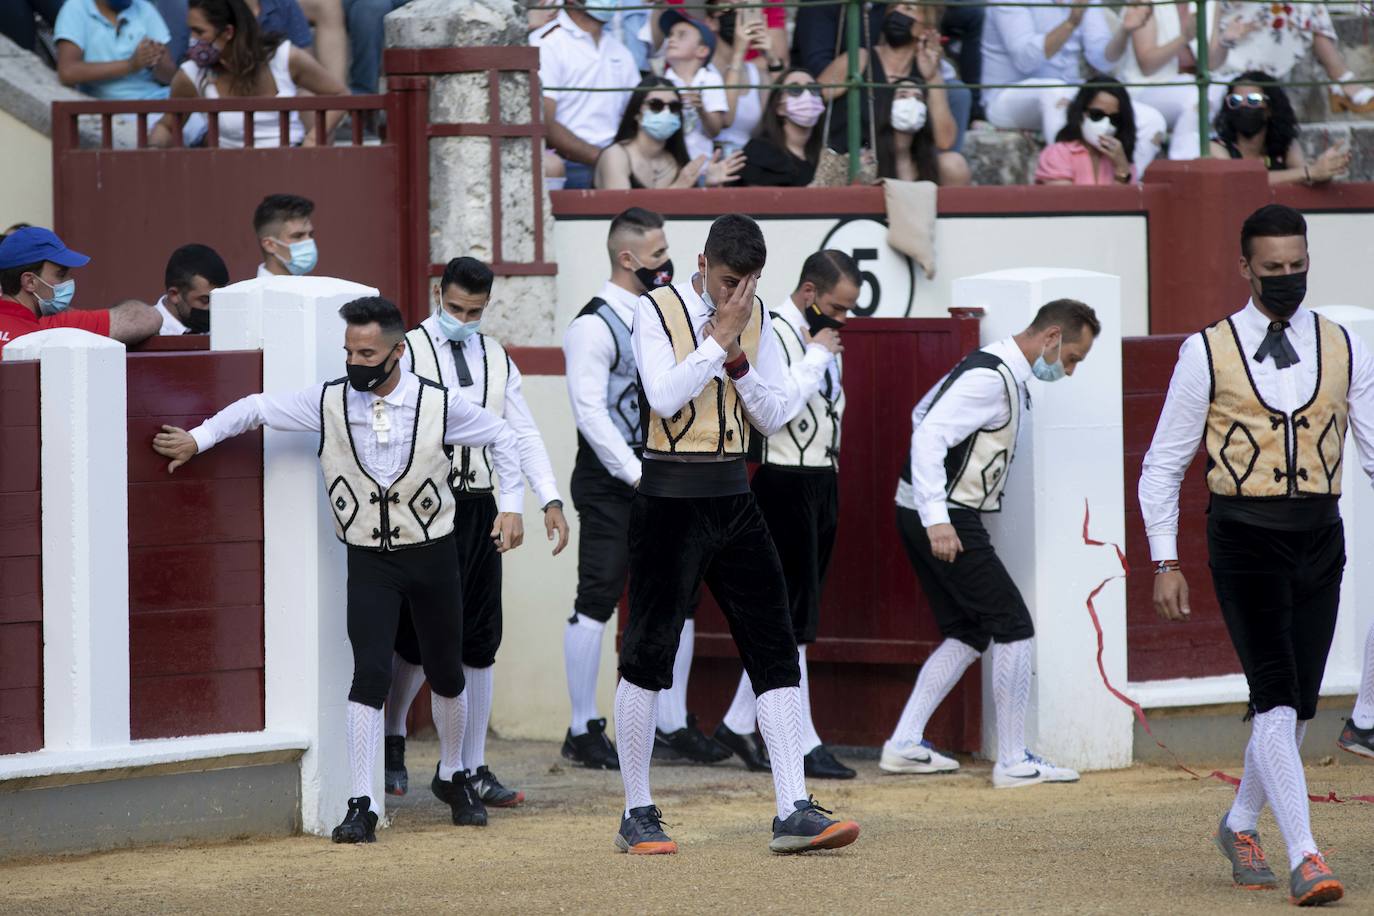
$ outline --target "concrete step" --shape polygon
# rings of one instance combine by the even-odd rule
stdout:
[[[1041,147],[1036,139],[1025,132],[986,129],[969,131],[965,136],[963,153],[973,171],[973,184],[988,186],[1028,184],[1033,181],[1036,161]]]

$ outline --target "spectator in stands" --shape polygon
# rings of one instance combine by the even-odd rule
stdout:
[[[983,98],[990,124],[1003,129],[1040,130],[1046,142],[1051,143],[1065,124],[1066,110],[1081,80],[1081,59],[1101,73],[1112,73],[1124,52],[1130,35],[1122,25],[1114,29],[1100,7],[1068,6],[1049,0],[1026,0],[1033,5],[990,8],[983,38],[984,80],[991,84],[1021,84],[1012,88],[986,89]],[[1134,165],[1141,174],[1165,141],[1167,126],[1162,114],[1146,104],[1135,105],[1136,133]]]
[[[22,49],[28,51],[35,51],[37,44],[37,31],[35,23],[35,16],[40,16],[51,27],[55,22],[65,0],[3,0],[0,4],[0,33],[7,37]]]
[[[153,0],[164,22],[167,26],[170,36],[167,46],[168,52],[173,62],[179,62],[184,58],[188,43],[188,32],[186,24],[187,0]]]
[[[309,274],[316,267],[318,254],[312,218],[315,205],[311,200],[291,194],[275,194],[265,197],[255,210],[253,224],[263,260],[258,268],[257,277]]]
[[[152,307],[140,302],[128,301],[109,309],[70,309],[76,290],[76,281],[69,274],[89,262],[89,257],[69,249],[50,229],[27,227],[8,234],[0,245],[0,348],[22,335],[36,331],[62,327],[74,328],[113,338],[127,345],[136,344],[157,333],[161,318]]]
[[[1268,73],[1248,71],[1227,87],[1221,108],[1214,121],[1215,135],[1212,141],[1212,154],[1218,158],[1249,159],[1264,162],[1271,185],[1304,182],[1310,184],[1327,182],[1349,170],[1350,154],[1343,144],[1331,145],[1313,163],[1308,163],[1298,138],[1299,127],[1296,115],[1284,91]]]
[[[716,144],[727,154],[743,149],[749,142],[760,122],[765,90],[758,88],[738,88],[742,86],[761,86],[770,82],[785,69],[782,60],[772,57],[769,34],[762,15],[745,15],[756,10],[735,10],[733,0],[708,0],[712,7],[706,22],[717,35],[717,48],[713,60],[714,68],[724,74],[726,86],[725,95],[728,107],[724,117],[725,124],[716,138]],[[751,56],[767,66],[761,67],[753,61]]]
[[[755,21],[762,22],[767,38],[766,49],[751,50],[747,56],[748,60],[754,61],[763,58],[782,64],[788,57],[787,44],[787,9],[784,5],[784,0],[762,0],[767,6],[761,9],[755,8],[740,10],[737,24]],[[645,35],[655,49],[661,48],[666,36],[658,19],[651,17],[652,35]],[[685,5],[690,0],[665,0],[668,7]],[[688,10],[688,15],[700,15],[694,11]],[[775,73],[782,72],[780,67]],[[694,4],[700,0],[691,0]]]
[[[1181,70],[1182,61],[1196,35],[1196,20],[1189,7],[1182,7],[1184,15],[1180,16],[1180,7],[1170,0],[1152,0],[1145,4],[1122,7],[1121,26],[1131,35],[1114,71],[1123,83],[1177,83],[1184,79]],[[1169,159],[1196,159],[1200,154],[1197,91],[1194,87],[1179,85],[1152,85],[1148,86],[1130,86],[1128,90],[1133,102],[1150,105],[1163,115],[1170,129]]]
[[[175,250],[167,263],[164,278],[164,293],[155,307],[163,320],[159,335],[209,334],[211,321],[210,308],[211,292],[229,284],[228,270],[222,259],[212,248],[201,244],[188,244]]]
[[[310,55],[277,36],[264,35],[244,0],[190,0],[187,20],[193,44],[172,85],[172,98],[244,98],[261,97],[294,98],[299,87],[319,96],[344,95],[348,91]],[[253,114],[254,147],[274,147],[283,145],[278,111],[261,111]],[[219,147],[239,148],[245,145],[242,114],[217,115]],[[157,124],[148,142],[154,147],[172,146],[173,131],[180,128],[182,117],[167,114]],[[288,144],[314,146],[315,131],[307,132],[297,113],[290,114]],[[186,125],[186,142],[196,142],[206,119],[196,117]],[[330,136],[344,112],[331,110],[326,117],[326,136]]]
[[[387,14],[404,5],[409,0],[343,0],[344,12],[347,22],[347,34],[351,55],[351,63],[348,73],[349,88],[356,94],[370,94],[378,92],[384,42],[384,19]]]
[[[165,98],[177,66],[165,47],[171,36],[164,21],[150,0],[67,0],[56,18],[54,37],[57,43],[57,72],[61,82],[102,100],[140,100]]]
[[[682,115],[684,106],[677,88],[668,79],[650,76],[640,82],[633,93],[612,144],[603,151],[597,163],[595,187],[603,189],[659,188],[689,188],[697,185],[700,179],[708,188],[736,182],[744,163],[743,153],[737,153],[725,158],[721,154],[689,156],[686,146]]]
[[[1132,160],[1136,138],[1132,100],[1126,89],[1114,80],[1096,80],[1081,88],[1068,107],[1065,126],[1059,131],[1054,142],[1041,152],[1035,175],[1035,183],[1049,185],[1127,185],[1135,180],[1136,174]]]
[[[963,155],[946,147],[954,135],[954,123],[947,104],[945,91],[938,83],[927,86],[915,79],[903,79],[895,81],[891,104],[887,109],[877,111],[877,153],[879,177],[911,181],[930,181],[943,186],[959,186],[971,184],[971,170]]]
[[[541,49],[539,78],[543,91],[543,113],[548,145],[564,159],[566,172],[565,188],[583,189],[592,187],[593,169],[603,148],[613,142],[632,89],[641,78],[631,52],[604,27],[613,20],[618,4],[608,0],[568,0],[553,22],[534,32],[529,43]],[[625,92],[609,91],[580,92],[566,87],[614,89],[623,87]]]
[[[811,185],[824,141],[820,120],[824,113],[824,105],[815,81],[804,68],[792,68],[784,73],[780,82],[769,93],[756,134],[744,148],[745,164],[740,176],[740,185],[803,187]]]
[[[725,127],[729,104],[725,91],[720,88],[724,81],[720,72],[710,63],[717,46],[716,34],[702,21],[685,15],[674,9],[668,9],[659,16],[660,27],[666,36],[664,44],[664,76],[682,91],[684,130],[688,155],[694,157],[711,155],[716,138]]]
[[[846,7],[842,4],[812,4],[799,7],[796,12],[793,34],[792,58],[794,63],[819,78],[837,57],[847,49],[846,22]],[[872,47],[882,34],[886,8],[884,4],[874,3],[870,5],[867,26],[861,27],[860,46]]]

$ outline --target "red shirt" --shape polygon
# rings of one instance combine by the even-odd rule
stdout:
[[[51,316],[35,317],[27,307],[11,299],[0,298],[0,349],[13,340],[25,334],[53,328],[70,327],[88,331],[103,336],[109,336],[110,328],[109,310],[68,310]]]

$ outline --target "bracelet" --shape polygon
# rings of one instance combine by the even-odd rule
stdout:
[[[1171,560],[1164,560],[1157,563],[1155,570],[1155,575],[1161,575],[1170,572],[1181,572],[1181,563],[1176,559]]]
[[[724,369],[731,380],[738,380],[747,374],[750,368],[747,355],[743,353],[734,360],[724,364]]]
[[[775,61],[770,61],[767,66],[768,71],[772,73],[777,73],[782,72],[785,68],[785,64],[780,60]]]

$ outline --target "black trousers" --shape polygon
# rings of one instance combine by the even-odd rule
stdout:
[[[444,697],[456,697],[465,686],[462,671],[463,620],[457,609],[461,600],[456,541],[451,535],[431,544],[397,551],[373,551],[350,547],[347,553],[347,630],[354,657],[354,675],[349,700],[379,709],[383,707],[392,680],[392,653],[401,619],[412,622],[417,645],[416,662],[422,664],[433,692]]]
[[[578,581],[574,608],[576,613],[603,623],[609,620],[624,591],[629,565],[629,530],[634,488],[616,478],[599,465],[578,460],[571,478],[570,493],[578,515]]]
[[[701,582],[705,582],[720,605],[756,693],[799,685],[800,674],[782,566],[765,522],[752,493],[717,497],[673,498],[636,493],[631,511],[629,609],[620,658],[620,674],[628,681],[647,690],[669,689],[673,681],[673,664],[682,627]]]
[[[1220,608],[1249,685],[1251,712],[1262,713],[1283,705],[1297,710],[1298,719],[1312,719],[1316,713],[1319,690],[1335,628],[1345,557],[1343,525],[1339,523],[1315,530],[1289,531],[1270,529],[1212,516],[1208,522],[1209,563]]]
[[[1033,622],[1019,590],[995,552],[979,512],[951,508],[949,517],[964,549],[951,564],[935,558],[932,554],[929,539],[917,511],[898,506],[897,523],[905,549],[929,602],[942,635],[962,642],[979,652],[985,652],[993,641],[1007,643],[1034,637]]]
[[[798,644],[810,644],[816,640],[823,587],[836,536],[839,506],[837,473],[828,469],[791,469],[766,464],[759,467],[753,478],[751,487],[770,532],[782,565],[789,598],[794,636]]]
[[[502,639],[502,571],[501,556],[490,536],[498,510],[495,498],[489,494],[458,498],[455,534],[457,556],[457,569],[461,587],[461,599],[451,608],[451,613],[462,618],[462,664],[475,668],[485,668],[493,664]],[[419,664],[421,656],[418,633],[409,616],[402,615],[394,649],[403,659],[412,664]]]

